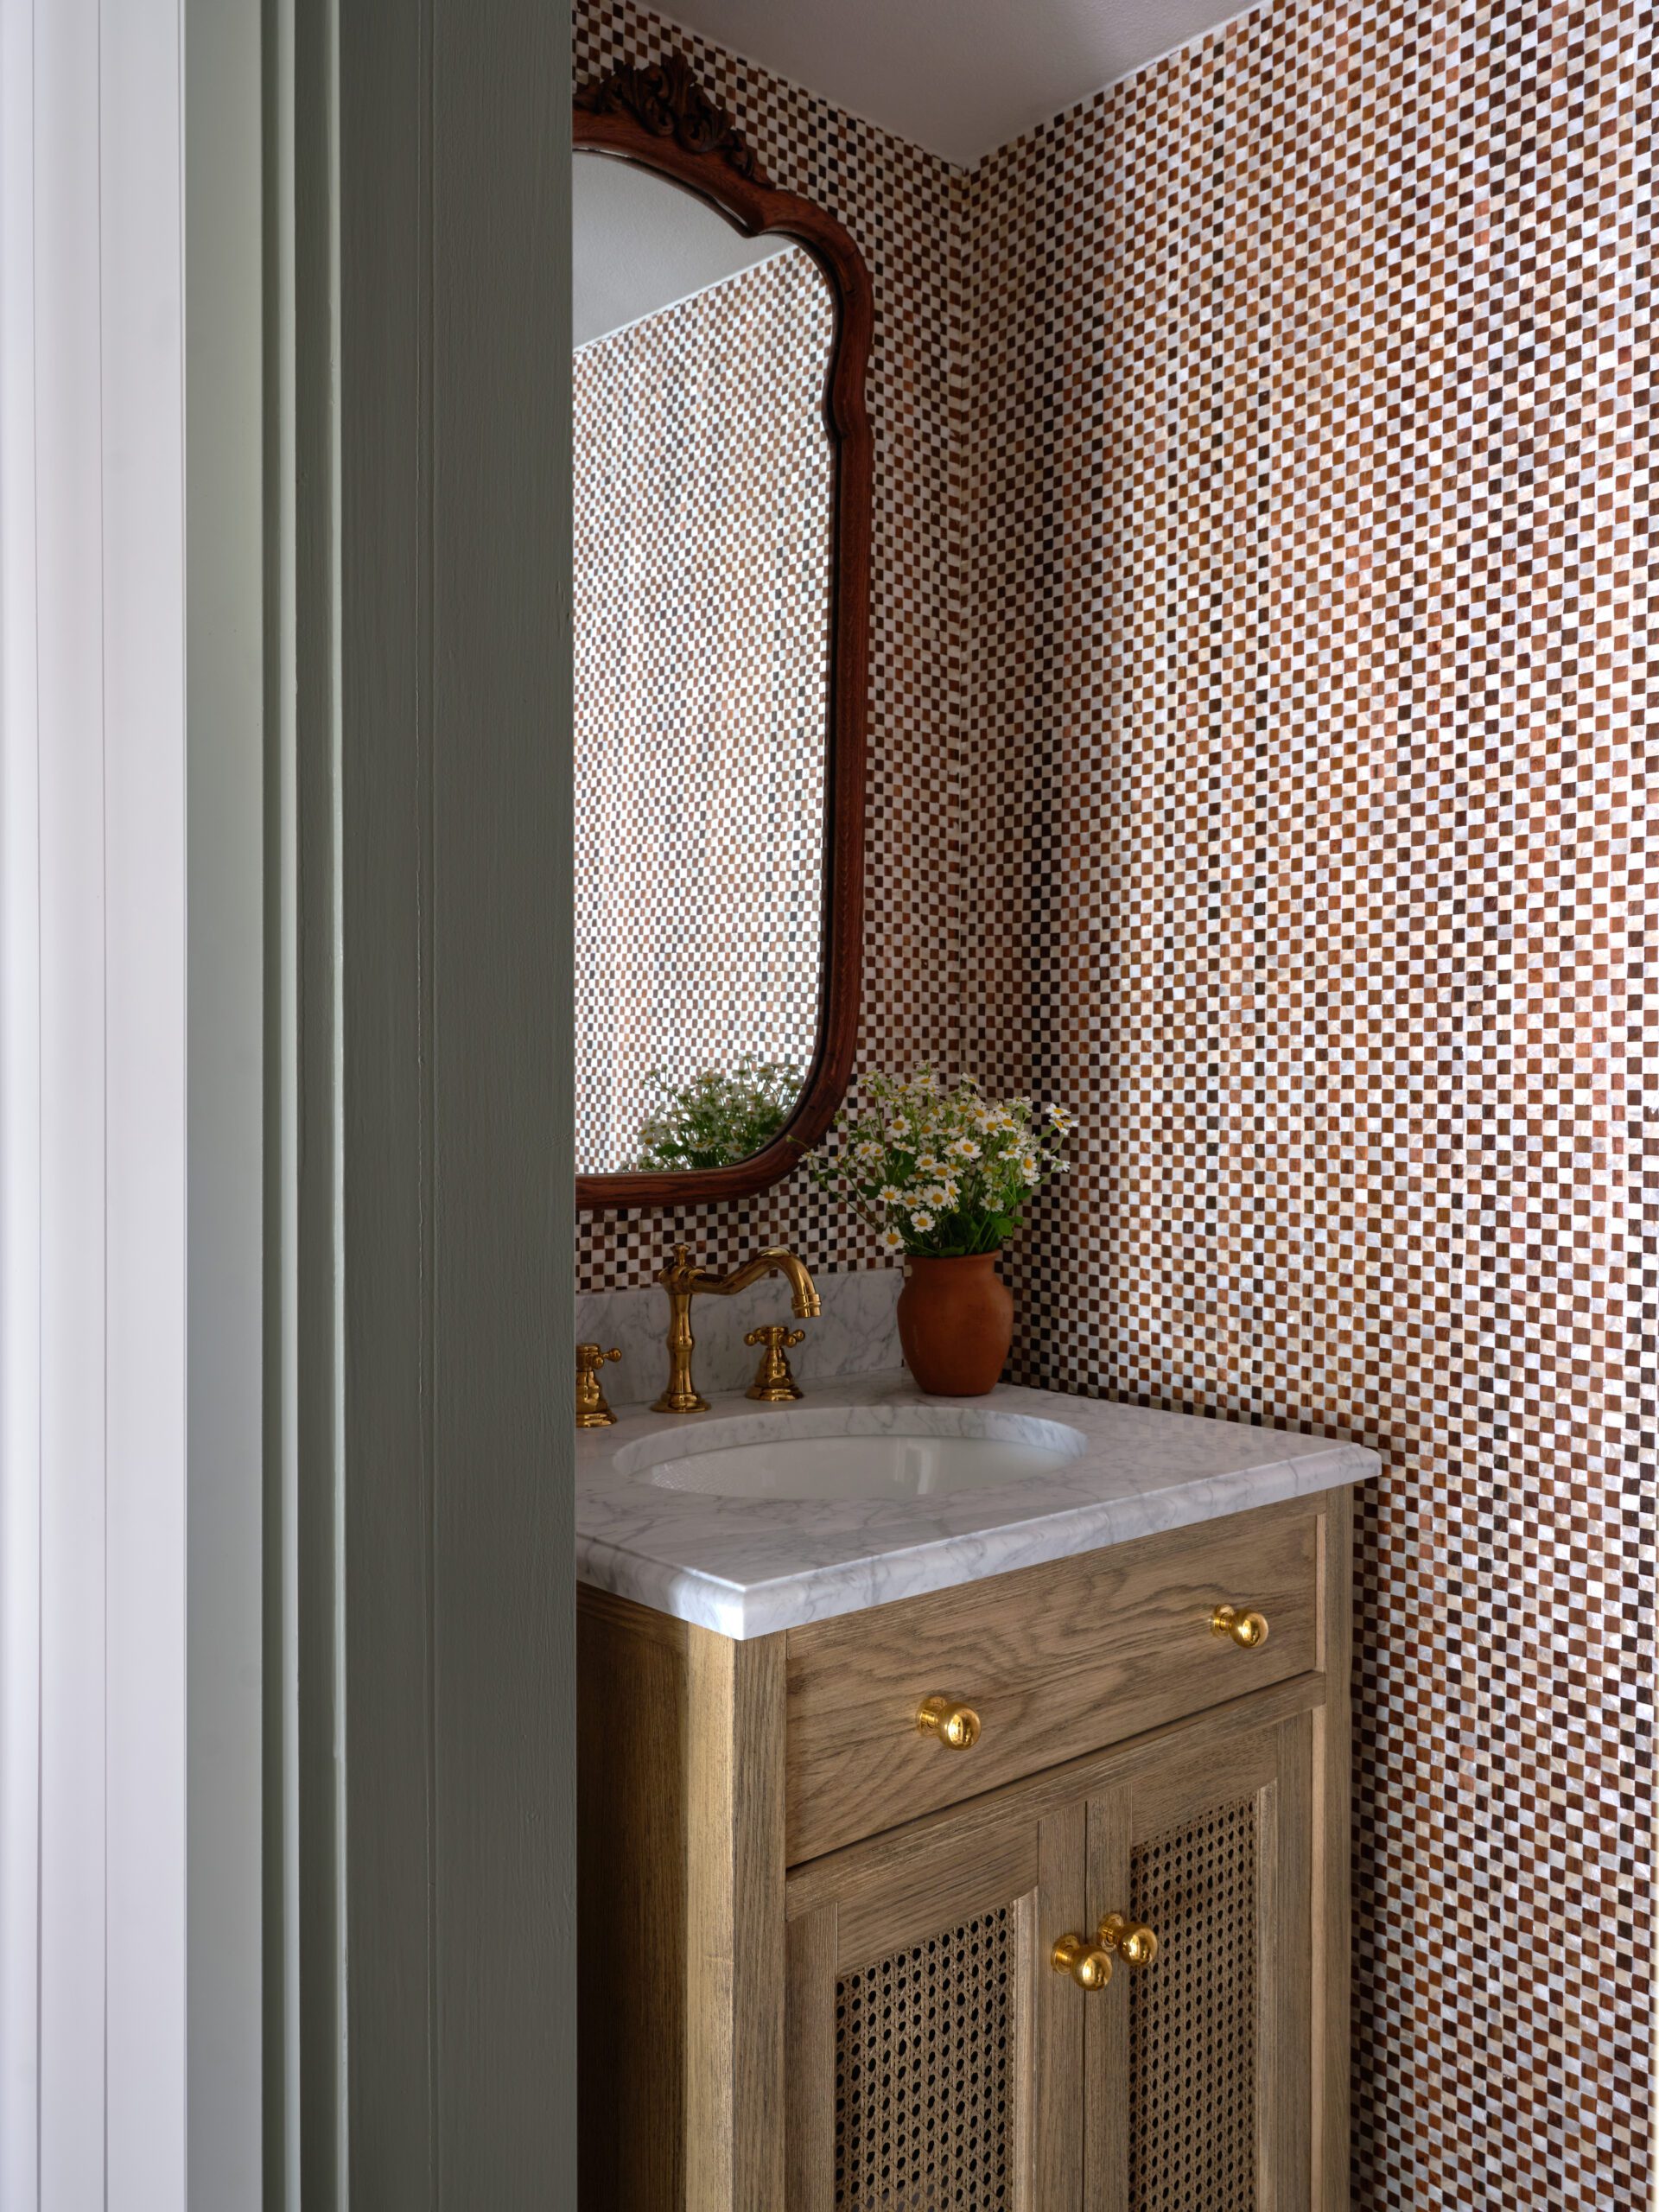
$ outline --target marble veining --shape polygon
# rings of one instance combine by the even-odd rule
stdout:
[[[970,1407],[977,1412],[1066,1425],[1084,1440],[1075,1457],[1050,1472],[1014,1478],[1007,1485],[919,1500],[761,1500],[665,1488],[647,1479],[651,1465],[699,1440],[760,1442],[787,1438],[796,1421],[810,1417],[812,1434],[877,1434],[935,1424],[934,1433],[959,1433],[964,1402],[928,1398],[902,1370],[842,1377],[799,1407],[764,1407],[739,1395],[718,1397],[707,1415],[628,1414],[613,1428],[577,1438],[577,1567],[583,1581],[741,1640],[1370,1478],[1380,1465],[1376,1452],[1330,1440],[1003,1385]]]
[[[803,1324],[804,1340],[790,1352],[791,1368],[803,1385],[846,1375],[896,1369],[899,1363],[895,1308],[904,1280],[901,1269],[880,1268],[823,1274],[814,1280],[822,1304],[821,1314]],[[645,1407],[662,1391],[669,1373],[665,1339],[669,1317],[666,1294],[655,1287],[577,1295],[575,1339],[620,1348],[623,1359],[604,1370],[605,1393],[613,1408]],[[746,1332],[759,1325],[792,1320],[787,1284],[768,1277],[732,1297],[700,1297],[693,1300],[694,1374],[704,1395],[744,1391],[753,1379],[760,1355],[742,1342]]]

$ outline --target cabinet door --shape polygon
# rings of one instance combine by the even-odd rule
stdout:
[[[1086,2212],[1311,2212],[1313,1843],[1311,1718],[1307,1715],[1199,1749],[1177,1747],[1123,1784],[1090,1798],[1087,1812],[1090,1929],[1109,1912],[1154,1931],[1159,1948],[1150,1966],[1118,1966],[1101,2002],[1087,2007],[1085,2056]]]
[[[997,1822],[969,1806],[931,1827],[925,1840],[887,1836],[832,1855],[791,1876],[788,1930],[787,2142],[790,2212],[1081,2212],[1083,2017],[1096,2001],[1050,1965],[1055,1942],[1083,1929],[1087,1815],[1081,1800],[1043,1818],[1027,1814]]]

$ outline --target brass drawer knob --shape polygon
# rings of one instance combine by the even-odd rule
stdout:
[[[1248,1649],[1258,1649],[1268,1640],[1269,1630],[1267,1618],[1256,1611],[1240,1612],[1233,1605],[1223,1604],[1216,1606],[1211,1618],[1211,1629],[1216,1636],[1228,1639],[1239,1648]]]
[[[1123,1915],[1114,1913],[1103,1917],[1096,1932],[1099,1943],[1122,1958],[1126,1964],[1134,1968],[1142,1968],[1152,1964],[1158,1954],[1158,1937],[1149,1927],[1128,1921]]]
[[[1089,1993],[1104,1988],[1110,1981],[1113,1971],[1113,1958],[1109,1948],[1089,1943],[1080,1935],[1068,1934],[1057,1940],[1050,1955],[1053,1971],[1067,1974],[1079,1987]]]
[[[932,1735],[949,1749],[964,1751],[972,1747],[978,1740],[981,1732],[980,1715],[971,1707],[936,1694],[925,1699],[917,1711],[916,1720],[918,1732]]]

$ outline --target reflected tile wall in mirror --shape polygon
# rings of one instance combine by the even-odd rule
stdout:
[[[601,156],[578,154],[576,333],[645,308],[577,347],[574,363],[576,1160],[581,1173],[715,1167],[760,1151],[792,1109],[814,1052],[817,1027],[825,823],[832,463],[822,402],[835,332],[832,297],[817,264],[798,245],[766,251],[667,181]]]
[[[829,208],[852,233],[870,270],[874,301],[874,344],[867,393],[874,443],[863,974],[858,1065],[957,1064],[950,972],[958,921],[956,897],[965,632],[959,533],[952,517],[961,457],[950,435],[963,365],[951,343],[953,206],[966,181],[939,159],[626,0],[580,0],[574,12],[574,74],[578,84],[682,51],[701,84],[727,108],[772,182]],[[711,1266],[729,1266],[769,1240],[789,1243],[816,1272],[882,1264],[871,1236],[845,1207],[817,1189],[801,1169],[762,1192],[724,1203],[658,1212],[584,1212],[578,1217],[577,1286],[590,1292],[649,1282],[674,1240],[686,1238]]]

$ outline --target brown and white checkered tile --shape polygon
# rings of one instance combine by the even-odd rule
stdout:
[[[578,350],[574,373],[574,537],[576,1159],[585,1171],[625,1168],[654,1101],[644,1078],[654,1069],[676,1084],[744,1057],[808,1065],[817,1039],[823,864],[831,459],[821,406],[834,335],[834,302],[815,262],[794,247]]]
[[[579,10],[579,76],[681,44],[782,179],[836,207],[872,261],[879,323],[867,1056],[899,1065],[925,1054],[1078,1109],[1077,1160],[1017,1255],[1020,1380],[1376,1442],[1387,1465],[1363,1513],[1357,1557],[1356,2212],[1630,2212],[1648,2200],[1651,2102],[1656,1258],[1649,1129],[1659,1030],[1647,943],[1644,625],[1651,412],[1649,21],[1639,0],[1269,0],[963,175],[632,9]],[[776,1231],[823,1267],[863,1261],[842,1216],[798,1181],[684,1225],[719,1259]],[[584,1285],[645,1280],[671,1225],[636,1217],[588,1224]]]
[[[1654,1419],[1652,1243],[1640,1244],[1640,1045],[1654,1024],[1643,976],[1640,590],[1648,414],[1644,168],[1650,123],[1636,6],[1270,3],[992,156],[969,181],[968,213],[969,700],[965,1049],[993,1080],[1067,1098],[1083,1116],[1079,1164],[1019,1254],[1020,1379],[1375,1441],[1387,1457],[1359,1541],[1356,2204],[1623,2212],[1647,2201],[1650,2103]]]
[[[879,1064],[951,1059],[950,950],[956,893],[950,859],[957,849],[959,737],[965,661],[963,576],[952,552],[952,467],[961,447],[953,435],[950,298],[953,197],[964,181],[943,162],[623,0],[582,0],[575,10],[575,77],[579,85],[618,67],[683,51],[705,87],[728,108],[773,181],[830,207],[854,235],[872,271],[876,326],[868,391],[874,445],[866,950],[860,1058]],[[595,1291],[649,1281],[667,1246],[683,1236],[715,1266],[745,1257],[758,1240],[780,1237],[817,1269],[874,1263],[869,1235],[800,1173],[745,1201],[665,1217],[634,1212],[580,1217],[577,1287]]]

